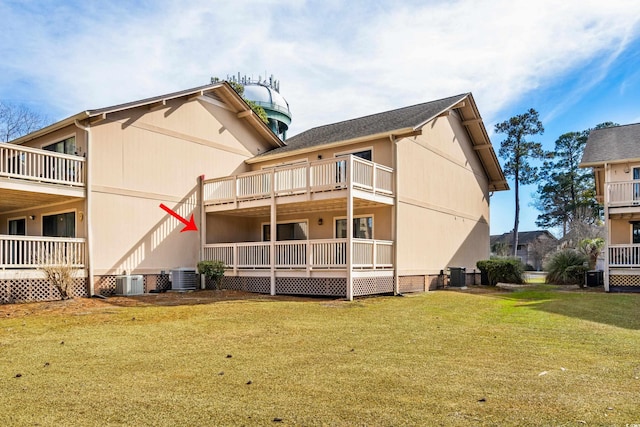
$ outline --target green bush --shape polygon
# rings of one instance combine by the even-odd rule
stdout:
[[[213,279],[215,283],[216,289],[220,289],[220,281],[224,275],[225,267],[225,262],[217,260],[213,260],[211,261],[200,261],[197,265],[198,273],[201,274],[210,279]]]
[[[486,274],[490,285],[495,286],[498,282],[513,283],[519,284],[523,282],[523,268],[522,264],[518,259],[510,258],[493,258],[491,259],[478,261],[476,265],[480,271]]]
[[[557,252],[551,256],[545,267],[547,273],[546,282],[561,285],[577,284],[583,287],[584,283],[584,275],[588,268],[588,257],[572,249],[566,249]]]

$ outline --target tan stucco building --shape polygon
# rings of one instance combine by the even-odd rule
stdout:
[[[607,236],[605,250],[604,286],[606,291],[640,291],[640,124],[627,125],[591,130],[579,167],[593,168],[595,176],[597,201],[603,205]]]
[[[272,294],[328,295],[350,297],[378,293],[420,291],[432,288],[440,272],[450,266],[474,268],[476,261],[489,256],[489,203],[491,192],[508,189],[479,112],[470,93],[311,129],[282,142],[256,115],[228,84],[223,82],[117,106],[83,112],[0,147],[0,298],[6,301],[56,298],[36,266],[35,255],[49,249],[71,254],[78,273],[75,294],[82,295],[113,292],[117,275],[143,275],[146,291],[164,285],[165,273],[178,267],[193,267],[200,259],[220,259],[227,265],[223,286]],[[161,203],[188,220],[192,214],[199,231],[182,231],[184,225],[160,207]]]

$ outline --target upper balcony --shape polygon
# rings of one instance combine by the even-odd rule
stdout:
[[[82,157],[26,147],[6,143],[0,145],[0,197],[4,202],[21,199],[29,201],[31,206],[40,202],[45,203],[52,202],[52,197],[85,197],[86,192],[85,169],[85,159]],[[18,192],[33,194],[27,197],[18,197]],[[14,208],[26,207],[22,205],[12,207]]]
[[[607,184],[607,189],[609,197],[608,200],[609,207],[629,207],[640,206],[640,180],[633,180],[631,181],[615,182]]]
[[[389,205],[394,204],[394,193],[393,186],[394,172],[392,168],[378,164],[351,155],[344,157],[287,165],[221,178],[204,181],[204,204],[208,212],[270,205],[272,197],[278,203],[293,203],[346,197],[348,188],[352,189],[354,198],[362,199]]]

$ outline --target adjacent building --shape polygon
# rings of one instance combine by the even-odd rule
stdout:
[[[604,215],[607,234],[605,253],[604,286],[607,291],[640,291],[640,123],[593,130],[589,135],[580,166],[593,168],[596,182],[596,199],[604,206]]]

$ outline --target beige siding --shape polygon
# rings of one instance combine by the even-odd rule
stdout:
[[[424,127],[422,135],[398,141],[398,210],[397,225],[398,269],[400,274],[434,274],[449,266],[458,266],[473,269],[477,260],[489,257],[489,215],[488,182],[470,141],[456,114],[452,114],[447,117],[438,118]]]
[[[640,164],[628,163],[622,164],[614,164],[610,166],[609,177],[609,182],[620,182],[633,180],[633,174],[632,172],[634,167],[640,167]]]
[[[91,150],[93,234],[93,262],[96,274],[153,273],[181,266],[194,266],[198,260],[199,246],[199,232],[180,233],[184,225],[159,208],[161,203],[175,210],[187,220],[193,212],[199,225],[199,211],[197,203],[198,176],[203,175],[208,178],[225,176],[246,171],[244,160],[267,147],[233,114],[224,108],[202,101],[183,102],[176,99],[168,103],[166,108],[151,111],[146,107],[116,113],[91,129]]]
[[[630,244],[632,240],[631,239],[631,226],[628,219],[611,219],[610,222],[611,227],[610,244],[616,245],[617,244]]]

